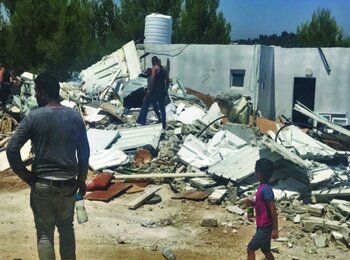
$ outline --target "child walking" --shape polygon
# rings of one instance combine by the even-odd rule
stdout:
[[[257,227],[255,234],[251,240],[248,245],[247,251],[248,255],[248,260],[255,260],[255,250],[261,249],[267,260],[274,260],[274,257],[271,252],[271,238],[278,238],[278,222],[276,209],[274,201],[274,196],[272,188],[268,183],[269,180],[272,175],[273,171],[273,163],[267,159],[263,158],[256,161],[255,172],[257,179],[261,182],[256,193],[255,204],[256,225]]]

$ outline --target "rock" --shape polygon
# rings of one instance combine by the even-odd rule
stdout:
[[[122,236],[121,236],[117,238],[117,243],[120,244],[125,244],[126,238]]]
[[[276,242],[287,242],[290,240],[286,237],[279,237],[276,239],[273,240]]]
[[[328,245],[328,238],[327,234],[322,233],[321,229],[320,231],[319,229],[317,232],[312,235],[312,236],[314,240],[314,244],[315,242],[316,247],[321,248],[327,247]]]
[[[288,242],[287,246],[289,247],[287,248],[292,248],[293,247],[293,243],[289,242]]]
[[[342,240],[343,239],[343,235],[340,233],[336,231],[332,231],[331,234],[332,239],[337,240]]]
[[[315,204],[313,205],[308,205],[307,207],[307,211],[310,215],[314,216],[319,217],[323,216],[324,210],[324,206],[320,204]]]
[[[278,247],[271,247],[271,252],[275,253],[279,253],[279,251]]]
[[[201,221],[200,224],[201,226],[206,227],[217,227],[218,225],[218,221],[215,217],[209,216],[204,216]]]
[[[301,219],[301,217],[298,213],[293,219],[293,223],[297,224],[300,223]]]
[[[228,226],[227,222],[222,222],[221,225],[223,227],[227,227]]]
[[[292,201],[292,207],[294,208],[298,208],[302,206],[302,204],[299,200],[295,199]]]
[[[244,215],[245,211],[237,206],[227,206],[226,208],[229,212],[240,215]]]

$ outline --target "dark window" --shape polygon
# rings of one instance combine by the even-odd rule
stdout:
[[[242,87],[244,86],[244,82],[245,70],[231,69],[230,72],[230,83],[232,87]]]

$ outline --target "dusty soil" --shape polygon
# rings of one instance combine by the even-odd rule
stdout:
[[[78,259],[163,259],[161,249],[165,246],[170,246],[178,259],[246,259],[246,246],[255,230],[254,224],[248,225],[240,224],[246,220],[226,211],[222,206],[209,205],[205,202],[196,202],[176,200],[171,199],[172,192],[165,183],[159,193],[162,198],[162,202],[156,205],[145,205],[133,211],[127,208],[126,204],[141,194],[125,194],[108,203],[89,201],[85,201],[89,219],[88,223],[82,224],[75,223]],[[0,223],[0,259],[37,259],[35,231],[32,214],[29,204],[29,188],[9,171],[0,173],[0,210],[1,214]],[[274,254],[277,259],[350,259],[350,252],[344,249],[338,249],[332,242],[328,248],[317,249],[310,238],[310,234],[303,233],[298,226],[286,221],[280,215],[280,237],[287,237],[293,245],[290,249],[286,243],[273,242],[273,246],[278,248],[279,253]],[[232,227],[222,226],[211,228],[201,227],[199,223],[202,217],[207,215],[214,216],[222,223],[227,223]],[[159,223],[154,227],[144,227],[140,223],[149,220]],[[58,237],[56,233],[55,243],[56,247],[56,254],[58,257]],[[259,251],[257,259],[264,259]]]

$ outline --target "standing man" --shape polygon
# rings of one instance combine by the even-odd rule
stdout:
[[[0,65],[0,100],[2,109],[5,111],[6,107],[6,102],[11,93],[11,86],[10,81],[11,75],[8,69],[5,68]]]
[[[56,226],[58,230],[61,259],[76,259],[75,252],[75,238],[73,226],[75,199],[76,190],[84,196],[87,188],[85,182],[88,170],[89,148],[85,126],[79,113],[73,109],[62,106],[59,102],[59,82],[52,75],[44,73],[39,75],[34,81],[37,101],[39,108],[31,112],[23,119],[7,147],[7,156],[11,167],[18,176],[31,187],[30,202],[34,217],[35,225],[37,232],[37,243],[39,258],[47,260],[55,259],[54,246],[54,231]],[[31,171],[27,170],[20,156],[20,149],[28,140],[32,141],[34,157]]]
[[[143,102],[139,116],[137,122],[142,125],[146,124],[146,119],[149,107],[152,102],[157,115],[158,115],[160,109],[161,119],[163,129],[167,128],[166,127],[166,122],[165,99],[167,95],[169,85],[169,79],[167,71],[161,66],[160,61],[157,56],[152,56],[152,66],[151,77],[149,81],[148,86]]]

